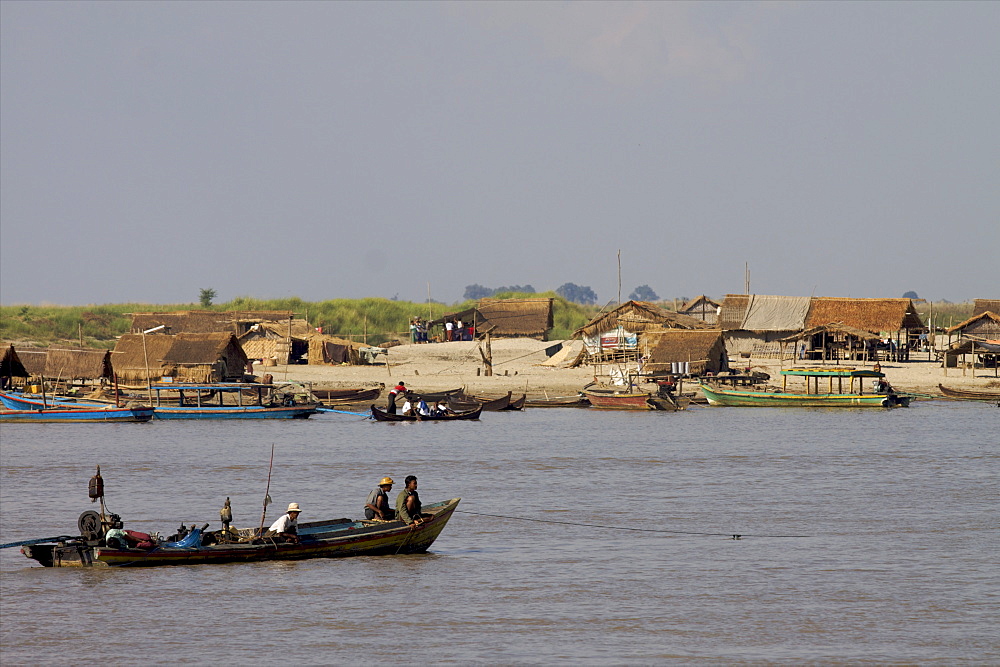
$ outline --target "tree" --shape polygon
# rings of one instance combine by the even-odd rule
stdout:
[[[491,296],[496,291],[492,289],[478,284],[466,285],[463,297],[464,300],[475,300]]]
[[[906,291],[902,296],[902,298],[915,299],[920,299],[915,291]]]
[[[629,300],[644,301],[658,301],[659,297],[648,285],[644,284],[635,288],[629,296]]]
[[[504,292],[525,293],[536,293],[535,288],[529,284],[530,285],[520,285],[502,286],[493,290],[493,294]]]
[[[216,298],[217,294],[215,290],[211,288],[202,288],[200,291],[200,303],[203,308],[212,307],[214,298]]]
[[[585,304],[593,304],[597,302],[597,294],[588,286],[582,286],[571,283],[566,283],[555,290],[556,293],[571,302]]]

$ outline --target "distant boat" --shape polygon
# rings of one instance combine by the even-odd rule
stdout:
[[[529,408],[567,408],[590,407],[591,403],[586,396],[581,393],[575,396],[543,398],[530,398],[525,400],[524,407]]]
[[[908,407],[912,397],[892,390],[875,391],[863,393],[863,382],[867,379],[883,379],[885,374],[872,370],[858,370],[851,368],[793,368],[780,371],[783,377],[783,388],[765,387],[758,389],[727,389],[703,380],[701,388],[711,406],[762,407]],[[803,377],[806,381],[806,392],[787,392],[787,378],[793,376]],[[827,391],[820,391],[820,380],[827,380]],[[844,391],[843,383],[845,379],[849,380],[848,391]],[[854,389],[854,380],[858,380],[857,392]],[[838,381],[836,392],[833,386],[834,380]]]
[[[384,387],[376,387],[372,388],[327,389],[312,389],[313,395],[320,399],[325,405],[333,405],[362,402],[369,402],[377,399],[380,395]]]
[[[371,405],[371,412],[372,416],[376,421],[391,422],[439,421],[472,420],[478,420],[482,411],[482,405],[471,411],[448,415],[436,416],[419,416],[388,413],[380,409],[376,405]]]
[[[944,396],[968,400],[975,400],[995,402],[1000,402],[1000,391],[971,390],[952,388],[939,384],[939,389]]]
[[[44,423],[147,422],[151,420],[156,409],[149,407],[120,408],[108,405],[95,408],[91,407],[72,408],[54,407],[16,410],[6,409],[0,410],[0,423]]]
[[[265,389],[272,389],[271,385],[249,383],[185,384],[161,383],[151,385],[156,394],[154,401],[156,409],[155,419],[304,419],[318,412],[319,404],[264,404],[264,393]],[[224,399],[227,395],[235,398],[235,404],[226,404]],[[167,398],[162,395],[177,391],[178,396]],[[217,404],[211,401],[217,397]]]
[[[659,393],[654,394],[650,392],[631,389],[602,386],[596,386],[592,384],[584,387],[583,392],[593,407],[599,409],[676,411],[685,409],[690,404],[690,399]]]
[[[481,407],[482,411],[493,412],[504,410],[508,408],[510,404],[512,392],[508,392],[505,396],[491,399],[481,398],[471,395],[449,396],[447,400],[449,407],[456,412],[467,411]]]

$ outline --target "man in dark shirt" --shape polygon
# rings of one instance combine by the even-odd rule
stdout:
[[[417,491],[417,480],[416,476],[410,475],[405,478],[404,484],[405,488],[398,495],[396,501],[396,517],[400,520],[407,524],[414,523],[422,523],[425,518],[430,517],[421,513],[421,505]]]

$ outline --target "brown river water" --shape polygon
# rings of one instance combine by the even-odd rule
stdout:
[[[460,496],[463,502],[429,554],[272,563],[133,569],[44,569],[12,548],[0,551],[0,664],[76,663],[147,664],[212,662],[322,664],[394,662],[649,664],[1000,664],[1000,484],[1000,408],[982,404],[922,401],[905,410],[694,408],[682,413],[629,413],[566,409],[484,414],[481,422],[393,424],[329,413],[303,421],[157,422],[146,424],[0,426],[0,543],[74,532],[78,515],[95,507],[87,499],[87,482],[100,463],[109,507],[137,531],[171,533],[181,522],[219,525],[218,510],[229,495],[238,528],[259,524],[271,446],[275,445],[269,520],[293,500],[303,507],[302,521],[360,515],[365,497],[381,477],[416,474],[424,503]]]

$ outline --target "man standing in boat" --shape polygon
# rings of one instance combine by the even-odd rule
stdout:
[[[396,517],[400,520],[407,524],[416,523],[422,523],[427,516],[420,513],[422,508],[417,491],[417,477],[409,474],[404,481],[404,489],[398,495],[396,501]]]
[[[297,519],[300,513],[300,509],[298,503],[289,503],[286,513],[272,524],[264,537],[280,538],[285,541],[296,543],[300,541],[297,532]]]
[[[397,409],[396,404],[397,396],[406,394],[407,390],[403,381],[399,381],[399,383],[389,392],[386,412],[389,414],[396,414]]]
[[[366,501],[364,512],[366,519],[371,520],[377,518],[381,520],[392,520],[395,516],[395,512],[390,507],[389,499],[387,494],[392,488],[394,481],[389,477],[385,477],[380,480],[379,484],[369,495]]]

